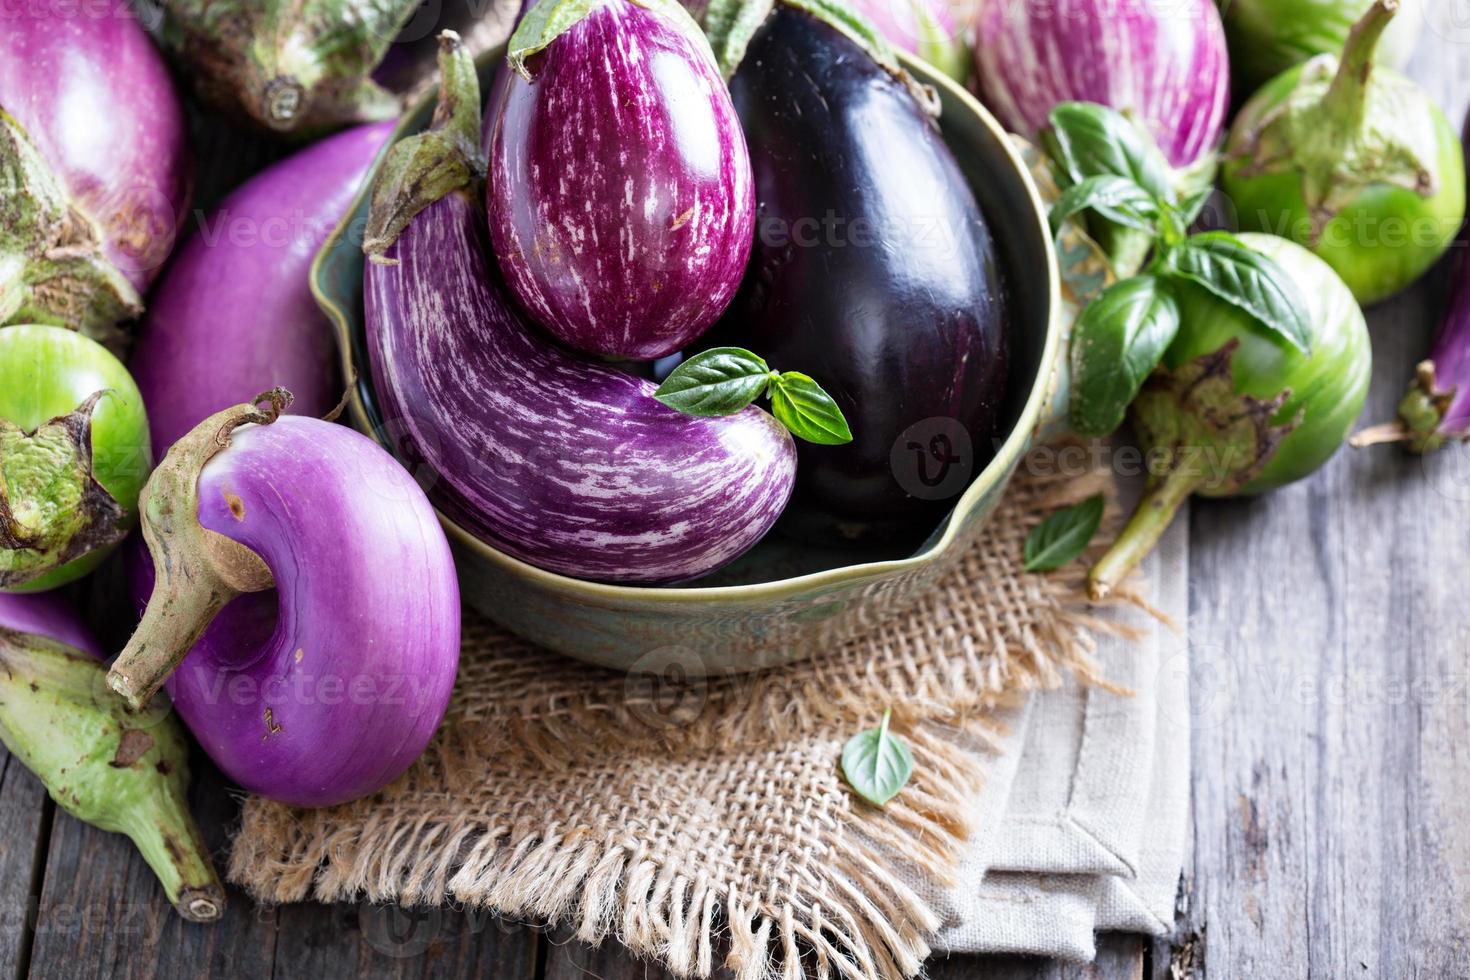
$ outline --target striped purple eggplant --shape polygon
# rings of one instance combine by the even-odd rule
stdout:
[[[459,593],[448,542],[431,506],[411,476],[373,441],[345,427],[311,418],[280,417],[281,393],[272,393],[268,411],[244,404],[212,416],[176,443],[150,480],[142,498],[144,536],[151,556],[139,555],[133,580],[135,597],[148,600],[142,623],[108,674],[111,686],[135,705],[145,703],[164,680],[179,714],[220,769],[248,791],[297,806],[331,806],[373,793],[403,773],[423,752],[443,716],[457,671],[460,634]]]
[[[294,394],[294,413],[321,417],[342,396],[331,332],[310,292],[308,272],[315,254],[351,203],[369,167],[392,130],[391,122],[359,127],[321,141],[272,166],[231,194],[183,247],[152,299],[129,365],[143,395],[153,435],[154,452],[160,459],[173,443],[209,415],[276,385],[284,386]]]
[[[732,299],[744,273],[753,238],[754,202],[749,158],[740,126],[708,43],[689,15],[672,0],[613,0],[589,6],[578,0],[543,0],[528,12],[510,45],[513,72],[498,85],[486,119],[489,156],[487,207],[495,253],[511,291],[531,317],[571,348],[603,356],[651,360],[681,349],[710,327]],[[571,6],[590,7],[568,28],[560,15]]]
[[[1223,29],[1215,0],[1049,0],[1035,3],[1012,0],[980,0],[976,24],[976,57],[983,99],[1006,127],[1028,137],[1046,126],[1049,113],[1057,104],[1068,101],[1096,102],[1130,114],[1147,126],[1174,167],[1187,167],[1215,151],[1221,139],[1229,95],[1229,65]]]
[[[385,434],[395,440],[401,456],[424,464],[433,501],[471,534],[520,559],[555,572],[599,581],[667,582],[691,579],[730,562],[765,536],[788,502],[795,476],[795,449],[789,433],[768,414],[752,407],[723,418],[688,417],[654,400],[655,384],[614,367],[582,359],[541,338],[512,304],[490,259],[472,161],[462,161],[460,186],[405,209],[391,195],[395,186],[411,194],[425,183],[396,170],[424,159],[436,145],[453,155],[478,145],[478,87],[466,54],[446,40],[444,92],[458,111],[440,111],[436,128],[394,148],[374,193],[374,208],[419,213],[387,223],[396,233],[379,237],[377,217],[369,219],[365,309],[372,374]]]

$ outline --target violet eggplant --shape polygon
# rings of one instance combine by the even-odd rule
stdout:
[[[187,210],[193,180],[183,112],[166,67],[126,0],[107,0],[83,10],[64,0],[36,0],[0,18],[0,181],[15,191],[0,210],[0,322],[31,322],[67,326],[117,347],[123,339],[115,324],[139,314],[142,296],[160,271]]]
[[[498,84],[486,117],[489,163],[486,196],[492,242],[505,282],[531,318],[572,348],[600,356],[652,360],[682,349],[718,319],[736,293],[750,253],[755,212],[746,142],[708,43],[695,21],[673,0],[616,0],[590,5],[581,0],[542,0],[528,11],[510,42],[511,73]]]
[[[137,498],[151,464],[149,430],[140,393],[124,366],[99,343],[60,327],[19,325],[0,329],[0,591],[41,591],[69,583],[92,571],[136,523]]]
[[[56,596],[0,597],[0,742],[43,782],[55,803],[76,818],[104,830],[130,836],[180,915],[192,922],[215,922],[225,910],[225,894],[187,804],[188,744],[180,726],[165,712],[135,713],[105,687],[102,652],[73,610]]]
[[[975,50],[983,101],[1010,130],[1031,137],[1045,126],[1052,108],[1066,101],[1096,102],[1127,113],[1147,127],[1174,167],[1190,169],[1215,152],[1223,132],[1229,96],[1229,65],[1224,33],[1215,0],[1129,0],[1056,0],[1044,3],[980,0],[976,21]]]
[[[878,29],[892,45],[921,58],[962,85],[971,73],[973,62],[965,37],[968,25],[961,22],[957,7],[948,0],[849,0],[852,6]]]
[[[141,496],[143,531],[158,579],[150,584],[146,570],[136,580],[139,593],[150,595],[142,622],[108,674],[108,683],[132,705],[143,705],[165,681],[179,714],[220,769],[247,790],[292,805],[314,807],[343,803],[375,792],[403,773],[422,753],[443,717],[457,670],[460,633],[459,593],[447,540],[423,492],[403,468],[371,440],[349,429],[316,419],[280,416],[288,396],[278,390],[210,417],[174,445]]]
[[[400,113],[399,99],[370,76],[419,5],[418,0],[163,0],[163,41],[183,67],[200,98],[210,105],[244,117],[266,131],[311,136],[348,125],[390,119]]]
[[[725,418],[690,418],[656,401],[654,384],[625,371],[572,356],[537,335],[512,304],[490,257],[476,180],[479,137],[478,86],[468,57],[451,36],[443,41],[444,94],[434,128],[393,148],[375,191],[366,247],[382,250],[366,270],[366,322],[373,379],[386,435],[434,475],[430,493],[437,505],[469,532],[513,556],[545,569],[582,578],[629,582],[665,582],[691,579],[730,562],[758,542],[777,520],[790,495],[797,461],[791,436],[769,414],[752,407]],[[432,183],[433,193],[413,197]]]
[[[272,166],[231,194],[183,247],[154,295],[129,364],[147,407],[157,458],[203,419],[278,383],[292,392],[294,413],[321,417],[340,399],[341,387],[330,330],[309,289],[309,269],[315,255],[345,211],[393,126],[387,122],[352,129],[314,144]]]
[[[731,81],[731,93],[747,135],[755,174],[759,228],[746,283],[708,344],[754,349],[774,363],[799,365],[826,387],[851,425],[854,441],[844,446],[800,445],[797,486],[785,526],[801,536],[828,542],[910,535],[931,529],[983,465],[1000,430],[1007,369],[1006,305],[995,241],[969,185],[929,115],[903,78],[846,32],[803,10],[780,4],[750,39]]]
[[[1403,0],[1376,0],[1350,34],[1341,58],[1326,54],[1276,77],[1249,100],[1233,123],[1222,169],[1222,184],[1243,229],[1281,235],[1311,249],[1336,270],[1364,306],[1388,298],[1412,284],[1446,252],[1467,212],[1464,152],[1452,126],[1427,92],[1407,77],[1374,62],[1377,45]]]

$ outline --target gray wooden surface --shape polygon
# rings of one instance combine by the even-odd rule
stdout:
[[[1389,450],[1341,454],[1317,477],[1261,500],[1201,503],[1192,510],[1190,637],[1196,673],[1192,705],[1181,708],[1179,723],[1194,725],[1194,849],[1184,881],[1177,934],[1164,942],[1105,935],[1097,964],[1079,969],[1015,957],[935,959],[929,969],[935,980],[1090,977],[1105,980],[1213,978],[1470,977],[1470,579],[1470,450],[1453,448],[1426,462]],[[422,915],[366,906],[256,908],[236,892],[227,920],[210,928],[185,926],[160,903],[150,875],[128,845],[55,811],[34,779],[0,751],[0,977],[238,975],[256,977],[487,976],[502,980],[661,977],[663,973],[608,946],[597,950],[520,925],[455,911]],[[1440,314],[1448,266],[1410,293],[1370,312],[1376,360],[1368,420],[1387,419]],[[1446,27],[1470,17],[1465,0],[1434,0],[1436,13],[1411,70],[1459,122],[1470,99],[1470,27]],[[200,203],[209,203],[271,153],[202,125],[200,159],[222,162],[201,175]],[[203,761],[192,798],[221,859],[236,801]]]

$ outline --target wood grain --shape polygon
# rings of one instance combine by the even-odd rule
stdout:
[[[30,923],[41,880],[44,834],[53,808],[42,785],[0,746],[0,978],[7,980],[24,976],[30,955]]]

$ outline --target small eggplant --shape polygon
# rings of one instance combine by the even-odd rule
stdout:
[[[147,407],[157,457],[207,416],[279,383],[294,393],[293,412],[318,417],[330,411],[341,395],[331,334],[309,290],[309,269],[315,254],[346,210],[392,127],[382,123],[356,128],[324,140],[272,166],[232,193],[184,246],[155,293],[129,363]]]
[[[1243,234],[1239,241],[1275,262],[1290,277],[1306,303],[1307,349],[1303,350],[1268,331],[1239,306],[1228,304],[1201,284],[1177,283],[1178,333],[1129,409],[1136,437],[1152,463],[1147,491],[1124,530],[1089,575],[1092,598],[1104,598],[1153,546],[1188,496],[1227,497],[1264,492],[1305,477],[1322,466],[1339,448],[1364,405],[1371,376],[1371,347],[1364,315],[1343,282],[1328,265],[1303,248],[1275,235]]]
[[[0,328],[0,590],[41,591],[71,582],[93,570],[137,521],[137,497],[151,465],[149,430],[140,393],[122,363],[99,344],[79,334],[58,327],[25,325]]]
[[[143,530],[157,580],[145,569],[134,579],[137,592],[149,596],[141,625],[113,665],[107,682],[132,705],[142,706],[165,681],[180,715],[221,771],[251,792],[298,807],[330,806],[372,794],[402,774],[423,752],[444,714],[457,669],[460,633],[459,593],[447,540],[423,492],[402,467],[372,441],[345,427],[310,418],[280,416],[289,396],[279,390],[212,416],[176,443],[150,479],[141,499]]]
[[[731,562],[761,539],[783,511],[795,479],[796,453],[790,434],[768,414],[752,406],[725,418],[692,418],[656,401],[654,383],[613,367],[581,359],[541,338],[514,308],[489,259],[474,158],[479,144],[478,87],[472,65],[455,38],[446,35],[440,57],[446,81],[434,128],[393,148],[376,188],[367,233],[366,312],[369,354],[386,435],[398,441],[401,455],[423,463],[433,475],[430,492],[436,504],[470,533],[520,559],[555,572],[589,579],[628,582],[671,582],[694,578]]]
[[[1043,2],[980,0],[976,21],[976,60],[984,101],[1011,130],[1030,138],[1047,124],[1049,114],[1059,103],[1075,101],[1095,102],[1129,114],[1152,134],[1174,168],[1189,168],[1211,162],[1225,124],[1230,90],[1229,67],[1225,38],[1215,0],[1052,0]]]
[[[849,0],[852,6],[872,23],[893,46],[918,56],[962,85],[969,78],[972,68],[971,54],[965,38],[969,25],[961,21],[958,7],[947,0]]]
[[[163,41],[181,63],[202,100],[218,108],[241,115],[266,131],[311,136],[352,124],[393,119],[400,111],[399,99],[370,76],[419,5],[418,0],[164,0]]]
[[[1446,251],[1464,220],[1466,204],[1465,164],[1460,141],[1443,113],[1417,84],[1395,71],[1373,64],[1378,43],[1402,0],[1376,0],[1351,32],[1341,59],[1327,54],[1279,75],[1251,98],[1233,123],[1222,170],[1222,187],[1232,202],[1241,228],[1284,236],[1310,248],[1336,270],[1364,306],[1385,299],[1412,284]]]
[[[755,218],[750,163],[744,137],[708,43],[695,21],[673,0],[542,0],[526,14],[510,43],[511,72],[496,87],[485,122],[490,156],[486,195],[492,242],[506,283],[523,308],[553,336],[575,349],[601,356],[652,361],[681,349],[715,323],[736,293],[750,253]]]
[[[930,530],[982,466],[1000,430],[1007,369],[1006,305],[995,241],[965,177],[906,78],[846,32],[804,10],[780,3],[750,39],[731,81],[732,96],[747,135],[755,173],[758,214],[757,241],[744,287],[708,344],[754,349],[774,363],[798,365],[827,388],[851,426],[853,442],[840,446],[800,445],[796,492],[784,526],[800,536],[835,544],[860,538],[911,537]]]
[[[1355,22],[1366,12],[1374,0],[1229,0],[1220,4],[1234,77],[1241,91],[1252,91],[1279,74],[1320,54],[1335,54],[1341,51]],[[1425,20],[1419,0],[1404,0],[1405,13],[1393,21],[1380,44],[1379,62],[1402,70],[1413,51]]]
[[[162,59],[126,0],[101,0],[82,9],[66,0],[32,0],[0,15],[0,185],[7,188],[0,209],[0,323],[34,322],[69,327],[118,348],[124,338],[116,323],[141,313],[141,298],[163,267],[188,207],[193,174],[183,110]]]
[[[186,802],[188,746],[181,728],[165,711],[135,712],[105,686],[101,650],[70,609],[55,596],[0,596],[0,737],[6,748],[41,780],[57,805],[76,818],[109,832],[130,836],[180,915],[193,923],[219,920],[225,907],[225,894]]]

